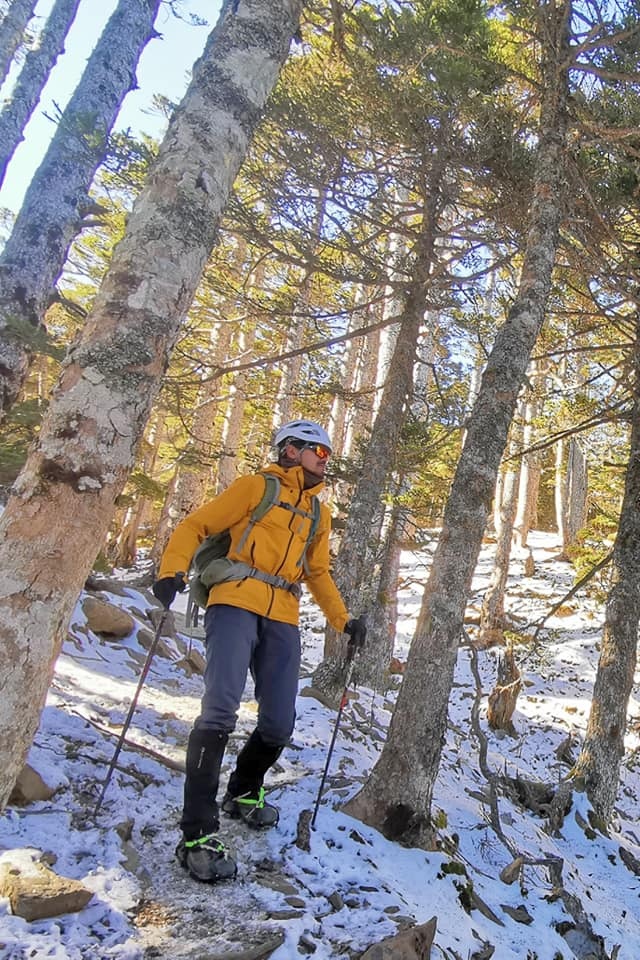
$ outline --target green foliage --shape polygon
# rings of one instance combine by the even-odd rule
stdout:
[[[9,340],[17,341],[27,348],[31,353],[44,355],[60,360],[64,355],[64,349],[48,333],[44,327],[36,327],[26,320],[15,316],[8,316],[5,320],[5,331],[4,336]]]
[[[579,532],[577,542],[567,548],[567,553],[574,567],[577,581],[591,572],[610,552],[617,525],[603,517],[599,515],[593,522],[589,522],[585,528]],[[611,587],[611,565],[605,565],[589,582],[585,588],[588,593],[599,601],[604,602]]]
[[[0,486],[8,486],[14,482],[25,462],[28,450],[45,410],[45,406],[36,400],[32,399],[15,403],[0,424]]]

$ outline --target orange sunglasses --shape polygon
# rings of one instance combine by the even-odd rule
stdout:
[[[326,447],[320,444],[316,444],[306,443],[302,449],[310,449],[315,455],[319,459],[323,461],[328,460],[331,455],[331,451]]]

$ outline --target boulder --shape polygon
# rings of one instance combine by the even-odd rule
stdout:
[[[423,924],[401,932],[370,947],[361,956],[360,960],[429,960],[437,926],[437,918],[433,917]]]
[[[87,620],[89,628],[93,633],[108,638],[121,639],[130,635],[134,629],[135,625],[133,618],[124,610],[96,597],[86,597],[82,603],[82,608]]]
[[[50,800],[59,787],[48,785],[39,773],[27,763],[22,769],[16,781],[8,801],[10,805],[24,806],[34,802]]]
[[[34,921],[82,910],[93,897],[93,893],[87,889],[78,881],[58,875],[36,859],[37,852],[26,850],[8,851],[0,857],[0,896],[8,898],[13,913],[28,921]]]

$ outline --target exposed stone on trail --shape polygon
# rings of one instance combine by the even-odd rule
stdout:
[[[59,785],[48,785],[39,773],[27,763],[21,771],[10,795],[8,804],[22,806],[35,802],[49,800],[57,791]]]
[[[135,623],[132,617],[124,610],[96,597],[86,597],[82,603],[83,612],[87,618],[88,626],[92,632],[103,637],[110,638],[122,639],[130,635],[134,629]]]
[[[13,850],[0,856],[0,896],[8,898],[13,913],[28,921],[34,921],[82,910],[93,897],[93,893],[76,880],[59,876],[37,859],[38,853],[32,850]]]
[[[359,960],[430,960],[431,950],[437,927],[437,920],[435,916],[425,923],[386,939],[368,948]]]

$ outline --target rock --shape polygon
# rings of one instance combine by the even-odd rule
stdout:
[[[285,897],[285,901],[287,905],[298,910],[304,909],[306,906],[306,901],[302,897],[295,895]]]
[[[335,911],[339,911],[344,908],[344,903],[343,899],[341,895],[338,891],[334,891],[328,898],[329,903]]]
[[[430,960],[431,950],[437,927],[437,918],[434,916],[426,923],[401,932],[370,947],[362,955],[360,960]]]
[[[324,692],[312,685],[301,688],[298,695],[302,697],[309,697],[315,699],[324,706],[332,710],[337,709],[338,705],[333,697],[324,693]]]
[[[515,882],[520,875],[524,862],[523,857],[516,857],[511,863],[504,867],[499,876],[501,881],[506,884],[511,884]]]
[[[164,659],[173,660],[175,657],[175,651],[170,643],[161,636],[156,645],[154,654]],[[137,633],[137,639],[143,649],[149,651],[154,641],[155,637],[153,632],[145,628],[140,628]]]
[[[206,660],[199,650],[192,648],[190,652],[184,657],[184,661],[188,664],[192,671],[200,675],[204,675],[206,664]]]
[[[49,786],[38,772],[27,763],[22,769],[10,795],[8,804],[22,806],[35,802],[49,800],[59,787]]]
[[[198,956],[203,960],[230,960],[231,956],[233,960],[266,960],[284,943],[285,935],[281,930],[277,932],[269,935],[258,943],[246,946],[238,951],[234,951],[232,956],[226,948],[222,953],[218,952],[211,952],[208,950],[203,954],[198,952]]]
[[[532,923],[533,919],[523,904],[522,904],[515,908],[509,905],[503,904],[501,906],[503,911],[515,921],[522,924],[528,925]]]
[[[125,611],[105,601],[95,597],[86,597],[82,603],[82,609],[87,619],[90,630],[94,633],[104,637],[121,639],[130,635],[135,625],[133,618]]]
[[[8,898],[13,913],[28,921],[34,921],[82,910],[93,897],[93,893],[85,888],[81,883],[72,879],[59,876],[36,860],[32,851],[22,850],[3,854],[0,858],[0,896]]]
[[[310,825],[312,817],[312,811],[308,809],[303,809],[300,814],[298,820],[295,845],[305,852],[310,852]]]

